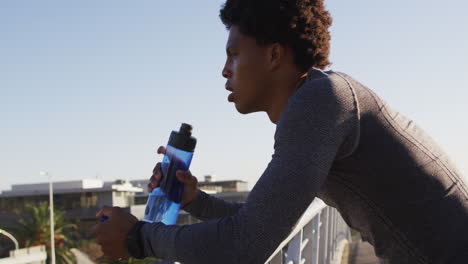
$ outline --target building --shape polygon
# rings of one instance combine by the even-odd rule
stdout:
[[[248,191],[248,184],[246,181],[238,180],[215,181],[212,180],[211,176],[205,176],[205,181],[201,182],[199,182],[199,188],[208,192],[211,190],[215,191],[215,193],[228,192],[244,192]]]
[[[54,206],[66,211],[70,217],[80,220],[80,222],[94,222],[97,210],[103,206],[116,206],[128,208],[134,204],[135,193],[143,191],[142,189],[134,186],[129,182],[124,180],[119,180],[112,182],[106,182],[96,179],[84,179],[76,181],[56,182],[53,184],[54,200]],[[34,184],[22,184],[12,185],[11,191],[3,191],[0,195],[0,224],[7,227],[14,225],[17,218],[16,211],[21,212],[26,204],[32,204],[49,201],[49,183],[38,183]]]

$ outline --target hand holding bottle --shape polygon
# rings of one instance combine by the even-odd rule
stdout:
[[[179,181],[185,185],[182,197],[181,206],[182,208],[189,203],[195,199],[199,191],[197,187],[198,181],[196,177],[192,175],[190,171],[185,171],[179,170],[176,172],[176,176]],[[147,187],[150,194],[153,189],[159,187],[161,180],[162,175],[161,168],[161,162],[158,162],[153,170],[153,173],[149,180]],[[158,154],[166,154],[166,149],[164,146],[160,146],[157,151]]]

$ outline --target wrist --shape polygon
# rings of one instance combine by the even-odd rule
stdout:
[[[199,191],[201,190],[197,188],[190,202],[191,202],[197,199],[200,194],[201,191]]]
[[[195,200],[198,198],[200,192],[201,191],[197,188],[195,192],[191,198],[191,199],[187,201],[182,205],[181,209],[183,209],[193,202]]]
[[[130,230],[127,235],[126,242],[127,249],[130,256],[134,258],[141,259],[145,258],[143,242],[141,234],[141,229],[146,222],[142,221],[139,221],[134,224]]]

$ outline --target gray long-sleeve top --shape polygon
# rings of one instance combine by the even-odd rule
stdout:
[[[229,203],[201,192],[199,196],[183,209],[207,222],[184,226],[166,226],[161,223],[145,224],[141,230],[145,255],[175,260],[185,263],[263,263],[292,229],[294,225],[316,196],[338,210],[348,224],[361,232],[363,238],[373,244],[378,255],[392,263],[467,263],[468,251],[468,190],[459,173],[433,141],[411,121],[389,107],[372,91],[344,74],[311,69],[306,82],[289,100],[277,124],[272,160],[252,190],[245,204]]]

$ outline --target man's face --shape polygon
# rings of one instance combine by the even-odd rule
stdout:
[[[267,111],[270,94],[268,82],[270,78],[268,78],[268,51],[267,46],[262,46],[257,44],[255,39],[241,33],[236,26],[232,26],[229,32],[229,35],[226,46],[227,59],[222,74],[227,80],[226,85],[226,89],[232,92],[228,97],[228,102],[234,102],[237,110],[241,113],[245,114],[260,111]]]

